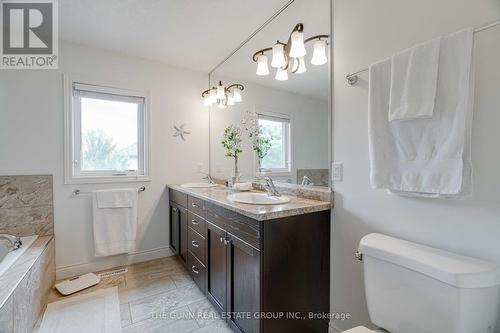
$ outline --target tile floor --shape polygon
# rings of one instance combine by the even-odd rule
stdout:
[[[119,291],[121,317],[123,333],[154,333],[158,332],[165,333],[232,333],[226,323],[218,317],[216,311],[195,284],[179,261],[174,256],[128,266],[127,273],[103,279],[98,285],[75,294],[76,295],[102,288],[117,286]],[[49,303],[63,298],[55,289],[49,297]]]

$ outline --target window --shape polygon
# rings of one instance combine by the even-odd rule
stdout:
[[[266,115],[258,114],[258,123],[262,130],[262,135],[271,139],[271,147],[267,155],[262,159],[262,168],[271,172],[282,173],[287,173],[291,172],[291,159],[290,155],[291,150],[290,129],[290,119],[285,116]]]
[[[68,81],[67,97],[66,126],[66,179],[67,183],[102,182],[148,180],[148,125],[146,94],[127,90]]]

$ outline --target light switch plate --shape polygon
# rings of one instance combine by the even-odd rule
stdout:
[[[336,182],[342,182],[343,180],[343,164],[339,162],[336,162],[332,163],[332,180]]]

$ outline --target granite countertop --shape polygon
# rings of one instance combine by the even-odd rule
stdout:
[[[227,199],[227,196],[235,192],[222,186],[207,188],[187,188],[176,185],[168,185],[168,187],[173,189],[212,203],[219,205],[225,208],[256,220],[262,221],[285,217],[292,216],[321,211],[330,210],[332,206],[331,202],[315,200],[286,195],[292,200],[286,204],[274,205],[256,205],[233,202]],[[252,192],[262,193],[262,192],[253,190]]]

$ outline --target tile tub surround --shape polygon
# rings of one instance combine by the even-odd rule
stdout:
[[[54,238],[51,236],[44,236],[37,239],[16,262],[12,265],[10,269],[0,277],[0,299],[1,303],[0,310],[0,332],[5,333],[32,332],[34,326],[45,307],[51,290],[55,280],[55,253]]]
[[[326,210],[330,210],[332,206],[330,201],[322,201],[303,198],[287,195],[292,200],[288,203],[279,205],[257,205],[238,203],[228,200],[227,196],[235,192],[227,189],[222,186],[207,188],[185,188],[178,185],[168,185],[168,187],[200,199],[208,201],[221,206],[225,208],[256,220],[262,221],[298,215]]]
[[[41,235],[53,235],[54,231],[53,220],[53,180],[51,175],[24,175],[22,176],[0,176],[0,233],[8,233],[20,236]]]
[[[232,333],[227,325],[219,316],[216,311],[195,284],[179,260],[174,257],[167,257],[161,259],[130,265],[127,273],[105,278],[97,285],[67,297],[79,295],[103,288],[118,287],[122,328],[122,333],[151,333],[155,332],[170,333]],[[56,301],[66,297],[60,295],[56,290],[52,290],[49,302]]]

